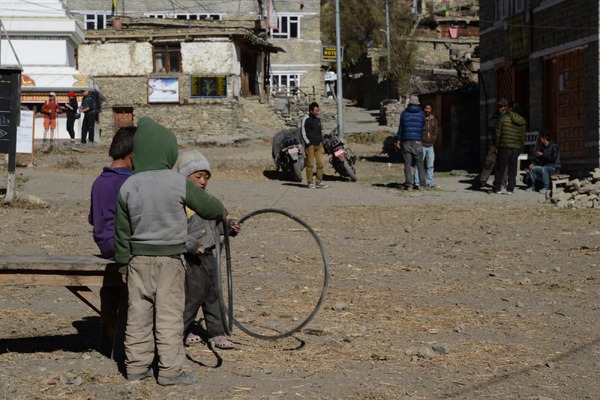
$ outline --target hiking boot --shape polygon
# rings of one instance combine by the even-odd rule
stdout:
[[[328,187],[328,185],[322,182],[321,182],[316,185],[317,190],[318,189],[323,189]]]
[[[148,369],[146,372],[138,374],[127,374],[127,380],[131,382],[140,381],[144,380],[145,379],[153,377],[153,373],[151,369]]]
[[[159,375],[157,380],[158,384],[163,386],[176,385],[191,385],[196,383],[198,379],[197,375],[192,372],[183,372],[178,375],[173,377],[165,377]]]

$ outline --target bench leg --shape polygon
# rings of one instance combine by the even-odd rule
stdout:
[[[121,289],[119,305],[117,315],[114,338],[112,346],[111,357],[118,365],[120,370],[124,373],[125,350],[124,345],[127,320],[128,295],[127,286],[123,286]]]
[[[118,317],[118,313],[120,306],[122,288],[114,286],[105,286],[100,289],[101,311],[102,326],[101,341],[101,353],[111,357],[113,345],[116,335]]]

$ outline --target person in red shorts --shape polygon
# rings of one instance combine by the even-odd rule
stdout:
[[[50,129],[50,143],[54,143],[54,134],[56,127],[56,122],[57,114],[59,110],[59,106],[56,100],[56,94],[53,92],[49,92],[49,99],[45,101],[42,107],[42,113],[44,114],[44,118],[43,127],[44,125],[43,143],[47,143],[47,137],[48,129]]]

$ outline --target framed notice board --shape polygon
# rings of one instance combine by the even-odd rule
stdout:
[[[179,78],[148,78],[148,103],[179,103]]]
[[[191,75],[191,98],[220,98],[227,97],[227,75]]]

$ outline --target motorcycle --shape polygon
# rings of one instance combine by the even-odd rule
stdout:
[[[302,182],[302,171],[305,166],[305,152],[302,144],[301,131],[297,129],[290,129],[278,132],[273,139],[273,145],[272,154],[277,170],[281,170],[288,175],[292,177],[295,182]]]
[[[342,176],[350,178],[352,182],[357,180],[355,166],[356,160],[356,156],[349,147],[346,147],[344,143],[336,136],[335,129],[331,133],[323,135],[323,142],[325,153],[331,156],[329,160],[335,171]]]

